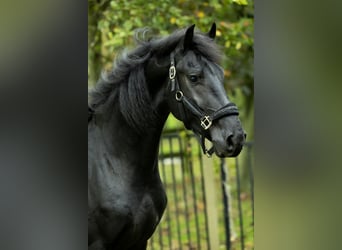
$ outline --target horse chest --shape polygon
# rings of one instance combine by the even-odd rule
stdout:
[[[91,211],[90,215],[94,230],[94,235],[101,234],[101,238],[105,239],[113,244],[117,247],[126,245],[135,241],[146,240],[151,236],[159,222],[166,205],[166,196],[160,180],[158,176],[153,178],[152,184],[142,184],[138,185],[132,181],[128,182],[125,176],[124,172],[117,172],[107,169],[98,174],[102,182],[96,184],[97,188],[100,184],[101,189],[96,189],[96,197],[90,206]]]

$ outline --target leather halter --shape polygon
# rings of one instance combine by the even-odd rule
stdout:
[[[234,103],[229,103],[215,111],[210,113],[206,112],[195,103],[185,96],[184,95],[178,83],[176,75],[176,70],[174,56],[174,52],[170,54],[171,64],[169,70],[170,89],[171,93],[174,93],[174,97],[177,102],[181,107],[179,108],[181,119],[189,130],[190,127],[187,119],[185,110],[189,111],[193,115],[197,118],[201,129],[191,128],[199,139],[203,151],[209,158],[214,152],[214,147],[207,149],[205,145],[205,132],[211,127],[213,122],[227,116],[239,115],[238,109]]]

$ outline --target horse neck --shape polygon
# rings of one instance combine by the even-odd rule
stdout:
[[[156,160],[158,155],[159,143],[163,127],[168,116],[169,112],[165,107],[163,90],[161,89],[153,94],[153,104],[159,112],[159,119],[154,121],[155,126],[147,129],[142,132],[128,125],[121,113],[118,106],[115,106],[111,111],[104,115],[99,124],[100,129],[106,150],[109,153],[114,157],[123,161],[132,166],[145,171],[148,169],[154,169],[156,165]]]

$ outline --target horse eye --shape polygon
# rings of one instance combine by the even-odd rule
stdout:
[[[199,81],[198,80],[198,77],[195,75],[190,75],[189,77],[190,81],[195,82]]]

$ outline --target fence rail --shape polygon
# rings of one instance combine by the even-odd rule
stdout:
[[[253,191],[253,143],[247,143],[241,156],[235,159],[220,159],[216,157],[208,158],[202,154],[200,146],[193,135],[172,133],[163,135],[160,145],[159,167],[161,176],[168,198],[167,208],[159,225],[149,243],[149,250],[179,250],[186,249],[199,250],[206,249],[211,250],[226,249],[230,250],[247,249],[253,249],[254,200]]]

